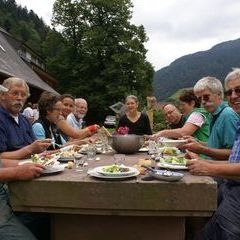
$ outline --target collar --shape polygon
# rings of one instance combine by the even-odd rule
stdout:
[[[223,101],[216,109],[212,114],[213,116],[217,116],[224,108],[228,106],[227,102],[225,102]]]
[[[11,115],[4,107],[0,107],[0,112],[2,113],[7,117],[11,119],[14,119],[15,117],[19,117],[20,114],[19,114],[16,116]]]

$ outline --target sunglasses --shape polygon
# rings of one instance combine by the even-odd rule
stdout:
[[[240,96],[240,86],[232,89],[230,89],[224,92],[226,96],[231,96],[233,92],[237,95]]]
[[[210,99],[210,95],[205,94],[205,95],[200,96],[202,97],[197,97],[199,101],[200,102],[205,101],[203,102],[208,102]]]

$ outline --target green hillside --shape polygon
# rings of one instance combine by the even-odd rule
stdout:
[[[167,67],[161,69],[155,73],[153,83],[154,93],[158,100],[164,100],[166,99],[180,89],[185,88],[193,87],[196,82],[201,78],[207,76],[214,76],[219,78],[222,82],[228,72],[232,70],[233,67],[240,67],[240,39],[235,40],[229,41],[221,43],[213,47],[209,50],[196,53],[184,56],[176,60]]]

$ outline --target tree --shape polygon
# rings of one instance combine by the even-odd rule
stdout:
[[[67,57],[64,61],[68,69],[69,77],[65,79],[61,78],[61,91],[66,88],[77,96],[82,96],[87,98],[95,118],[99,119],[105,117],[102,115],[107,109],[107,107],[115,102],[123,99],[127,94],[134,93],[143,99],[152,91],[152,85],[153,69],[150,63],[146,61],[146,51],[144,44],[147,40],[146,34],[143,26],[136,26],[130,23],[132,15],[132,4],[130,0],[56,0],[53,9],[53,16],[52,23],[57,27],[61,27],[63,35],[66,41]]]

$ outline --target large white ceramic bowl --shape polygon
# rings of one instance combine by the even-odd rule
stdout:
[[[108,141],[112,148],[117,152],[125,154],[129,154],[137,152],[142,146],[144,143],[144,137],[142,136],[132,134],[129,134],[125,135],[114,135],[108,138]]]

